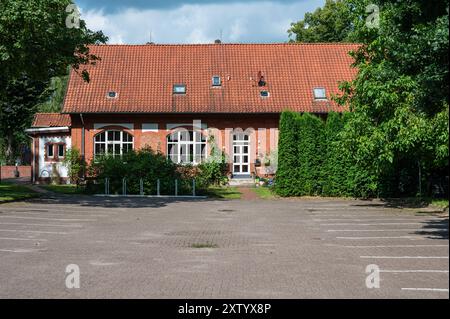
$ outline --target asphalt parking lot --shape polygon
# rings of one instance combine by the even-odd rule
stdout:
[[[399,209],[378,201],[314,199],[252,200],[173,200],[163,199],[68,197],[62,196],[0,205],[0,298],[449,298],[449,276],[448,215],[434,214],[419,208]],[[76,264],[80,271],[80,288],[66,288],[66,266]],[[379,274],[379,288],[372,286],[378,281],[372,276]]]

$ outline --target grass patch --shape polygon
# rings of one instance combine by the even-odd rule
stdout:
[[[212,198],[231,199],[240,199],[242,194],[239,191],[236,187],[220,187],[216,186],[214,187],[209,187],[207,190],[205,195]]]
[[[49,191],[57,193],[73,195],[71,194],[84,194],[85,192],[84,188],[78,187],[76,185],[68,184],[62,184],[60,185],[43,185],[39,186]]]
[[[209,242],[205,243],[195,243],[190,246],[192,248],[218,248],[218,245],[213,243],[208,243]]]
[[[259,186],[261,187],[256,187],[251,189],[256,193],[259,198],[264,199],[271,199],[275,198],[275,195],[269,187],[263,187]]]
[[[12,201],[22,200],[36,197],[40,196],[40,194],[35,192],[27,187],[22,185],[18,185],[7,183],[0,183],[0,203],[2,203]]]
[[[431,205],[438,207],[445,208],[449,207],[449,200],[447,199],[432,199],[431,201]]]

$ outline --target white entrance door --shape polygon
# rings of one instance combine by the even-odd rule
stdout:
[[[233,135],[233,175],[250,175],[250,157],[249,140],[249,136],[244,133],[237,133]]]

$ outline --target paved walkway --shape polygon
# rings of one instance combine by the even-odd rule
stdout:
[[[242,193],[241,198],[243,200],[258,200],[259,198],[257,194],[255,193],[251,187],[238,187],[238,191]]]

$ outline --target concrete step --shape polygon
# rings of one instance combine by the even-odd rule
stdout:
[[[254,186],[255,184],[254,180],[251,178],[232,178],[231,180],[230,178],[229,185],[232,186]]]

